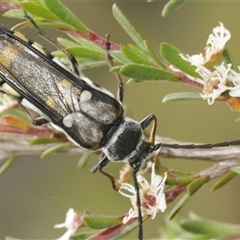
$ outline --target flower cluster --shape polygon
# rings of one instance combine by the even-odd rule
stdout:
[[[209,104],[213,104],[218,97],[224,93],[227,97],[240,97],[240,73],[233,70],[233,67],[231,63],[226,63],[223,54],[224,49],[227,42],[231,36],[230,32],[226,29],[221,22],[219,27],[214,28],[207,41],[207,46],[205,49],[205,56],[201,54],[189,56],[180,55],[183,59],[191,63],[192,65],[197,67],[196,72],[201,76],[204,87],[201,95],[203,99],[208,101]]]
[[[166,208],[166,203],[164,191],[165,182],[167,178],[167,174],[165,173],[163,178],[155,173],[155,165],[153,162],[152,166],[151,183],[149,184],[147,180],[141,175],[138,175],[137,178],[139,184],[140,190],[139,188],[139,193],[141,201],[141,208],[142,216],[149,215],[147,216],[152,216],[152,220],[156,215],[158,211],[164,212]],[[135,187],[130,184],[127,183],[123,183],[119,191],[123,196],[130,198],[132,204],[132,208],[129,210],[128,215],[124,217],[123,222],[123,223],[127,223],[131,218],[135,218],[138,217],[138,209],[136,195],[136,191]],[[124,192],[123,190],[127,190],[130,194]]]
[[[67,240],[77,232],[78,228],[82,225],[83,221],[83,219],[82,214],[80,214],[74,211],[74,209],[70,208],[66,214],[66,218],[64,223],[58,224],[57,224],[53,227],[58,228],[65,228],[68,230],[57,240]]]

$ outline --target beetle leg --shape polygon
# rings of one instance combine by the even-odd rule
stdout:
[[[31,120],[32,124],[36,126],[40,126],[46,124],[50,123],[49,122],[48,120],[43,117],[39,117],[35,119],[33,117],[29,111],[27,111],[29,110],[25,108],[25,106],[20,103],[20,105],[25,112],[29,117]]]
[[[30,116],[32,121],[32,124],[36,126],[40,126],[46,124],[47,124],[49,123],[50,122],[43,117],[41,117],[34,119],[32,118],[30,114]]]
[[[149,115],[144,119],[140,122],[141,127],[143,130],[146,129],[153,121],[153,126],[150,134],[149,141],[152,145],[154,145],[156,132],[157,126],[157,119],[155,115],[151,114],[152,115]]]
[[[97,163],[91,170],[92,173],[94,173],[98,170],[104,168],[109,163],[109,159],[103,154],[102,154],[99,159]]]
[[[46,32],[39,28],[32,18],[24,11],[25,15],[25,19],[26,17],[31,23],[37,32],[37,34],[47,40],[52,44],[55,46],[65,54],[66,54],[71,63],[73,71],[73,72],[79,76],[80,76],[79,64],[78,63],[75,57],[67,52],[65,48],[60,45],[59,43],[49,36]]]
[[[95,173],[97,170],[105,176],[111,181],[112,186],[114,190],[118,190],[116,186],[115,179],[112,175],[104,171],[103,172],[103,168],[107,166],[109,162],[109,159],[104,155],[102,155],[98,162],[91,170],[92,173]]]
[[[115,75],[118,81],[118,92],[117,96],[118,100],[122,103],[123,102],[124,94],[124,85],[121,77],[119,73],[118,72],[114,72]],[[108,33],[106,36],[106,49],[108,64],[110,68],[114,67],[113,59],[109,53],[109,52],[111,49],[111,44],[109,40],[110,36]]]

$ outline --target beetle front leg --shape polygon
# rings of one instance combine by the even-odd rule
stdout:
[[[143,130],[146,129],[153,121],[153,124],[149,139],[149,141],[153,146],[155,142],[155,138],[157,126],[157,119],[155,115],[151,114],[152,115],[149,115],[144,119],[140,122],[141,127]]]
[[[103,168],[107,166],[110,161],[109,160],[105,155],[101,155],[100,159],[99,160],[95,166],[91,169],[91,172],[94,173],[98,170],[99,170],[99,172],[108,178],[111,182],[112,186],[114,190],[118,191],[118,187],[117,189],[115,178],[110,174],[104,171],[103,172]]]

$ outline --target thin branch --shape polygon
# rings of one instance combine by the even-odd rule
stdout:
[[[162,147],[160,150],[160,156],[167,158],[177,158],[192,159],[208,161],[217,162],[226,161],[230,161],[240,159],[240,146],[231,146],[227,147],[222,147],[210,149],[175,149]],[[40,155],[44,151],[55,145],[53,144],[48,144],[30,145],[30,142],[35,139],[35,135],[22,134],[12,133],[6,132],[8,133],[1,132],[0,137],[0,159],[3,159],[12,155]],[[67,154],[81,154],[85,152],[85,150],[79,147],[73,145],[73,146],[66,149],[60,151],[60,153],[64,152]],[[170,144],[190,144],[187,142],[183,142],[168,138],[165,138],[157,136],[155,141]]]

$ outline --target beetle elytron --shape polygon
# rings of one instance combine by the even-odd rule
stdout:
[[[78,66],[74,57],[70,55],[60,46],[36,26],[36,24],[30,19],[40,35],[44,36],[67,54],[72,63],[74,72],[71,71],[50,54],[49,52],[36,43],[31,41],[20,33],[12,31],[0,26],[0,90],[15,97],[24,108],[29,108],[40,114],[43,117],[33,120],[33,124],[51,123],[54,127],[63,132],[75,144],[91,151],[102,150],[103,154],[97,164],[92,170],[93,173],[98,170],[108,176],[114,185],[114,180],[106,173],[102,169],[111,161],[124,161],[129,163],[133,168],[133,177],[137,193],[137,198],[139,221],[139,239],[143,238],[142,225],[142,217],[140,207],[141,206],[136,175],[144,161],[162,146],[176,148],[192,148],[197,147],[201,148],[234,145],[239,144],[239,141],[218,144],[196,145],[185,145],[181,146],[176,144],[154,144],[154,140],[156,129],[156,119],[154,115],[150,115],[140,122],[140,123],[124,116],[124,112],[122,104],[123,96],[123,84],[120,78],[118,88],[118,100],[109,92],[86,78],[79,75]],[[148,127],[153,121],[153,125],[149,141],[145,140],[142,130]]]

